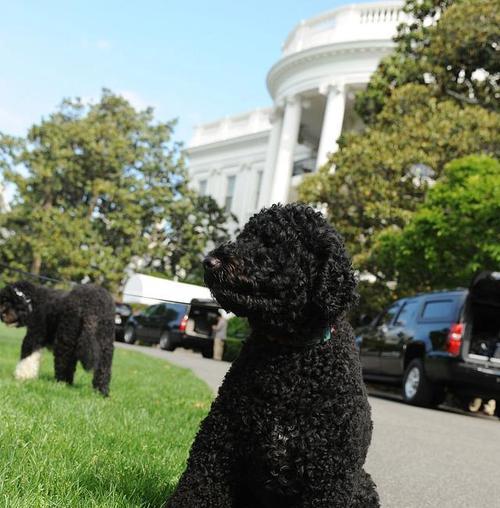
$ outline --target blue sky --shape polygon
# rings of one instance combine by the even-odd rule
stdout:
[[[4,0],[2,4],[2,20],[0,31],[0,132],[22,135],[29,126],[54,110],[63,97],[97,98],[103,86],[122,94],[138,107],[154,106],[158,120],[179,119],[175,139],[188,142],[193,125],[271,104],[264,81],[267,71],[279,57],[281,45],[289,32],[300,20],[347,3],[339,0],[253,0],[249,2],[234,0],[193,1],[145,0],[138,2],[109,0],[65,1],[48,0],[15,2]]]

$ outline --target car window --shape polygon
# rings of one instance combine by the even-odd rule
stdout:
[[[143,310],[142,315],[148,317],[153,315],[157,310],[159,306],[158,305],[154,305],[154,306],[147,307],[147,308]]]
[[[395,326],[403,326],[407,325],[411,321],[412,321],[415,315],[419,303],[415,300],[412,301],[407,301],[401,309],[395,321]]]
[[[169,323],[176,323],[181,321],[187,310],[187,306],[180,304],[167,304],[166,317]]]
[[[431,320],[448,319],[451,317],[454,305],[454,301],[450,299],[451,300],[441,300],[429,301],[425,303],[424,308],[422,312],[422,319],[427,320]]]
[[[400,307],[400,302],[396,302],[396,303],[392,305],[385,311],[381,315],[378,319],[377,322],[377,326],[386,325],[390,324],[397,313]]]
[[[167,315],[168,313],[168,305],[166,304],[159,304],[153,314],[154,316],[159,317],[163,317]]]
[[[131,309],[128,305],[124,304],[116,304],[115,309],[116,312],[121,314],[125,316],[129,316],[131,313]]]

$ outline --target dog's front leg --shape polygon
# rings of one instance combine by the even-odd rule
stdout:
[[[182,476],[176,489],[163,508],[229,508],[233,507],[236,488],[234,470],[235,452],[235,435],[230,422],[230,416],[222,409],[219,399],[213,404],[211,412],[202,423],[191,449],[187,467]]]
[[[14,377],[18,380],[38,379],[41,357],[41,346],[37,340],[35,335],[28,331],[23,341],[21,349],[21,358],[16,367],[14,373]]]

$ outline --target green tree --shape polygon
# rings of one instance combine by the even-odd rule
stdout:
[[[410,219],[418,204],[423,201],[429,184],[439,178],[446,163],[450,160],[476,152],[500,155],[499,115],[479,107],[469,105],[461,106],[451,99],[439,101],[424,85],[407,84],[395,90],[374,124],[367,128],[365,132],[349,134],[341,141],[339,151],[332,156],[330,162],[317,173],[305,179],[299,190],[300,198],[305,201],[327,206],[329,219],[343,234],[356,266],[362,270],[372,271],[372,266],[367,265],[374,236],[378,232],[392,225],[402,228]],[[333,164],[337,171],[331,171]]]
[[[400,25],[395,39],[396,45],[394,52],[382,60],[364,92],[359,93],[356,102],[356,110],[367,124],[373,123],[394,90],[407,83],[425,84],[437,98],[452,98],[460,103],[478,104],[489,109],[498,111],[500,97],[498,84],[500,64],[498,27],[500,23],[500,13],[497,0],[407,0],[403,9],[409,20]]]
[[[299,191],[300,199],[313,203],[327,210],[330,220],[343,232],[348,247],[361,274],[375,276],[375,283],[363,282],[360,286],[361,304],[369,310],[375,294],[386,300],[395,294],[386,284],[390,277],[371,254],[374,239],[379,232],[389,227],[403,229],[425,197],[429,185],[439,178],[447,161],[473,153],[481,153],[499,157],[500,152],[498,79],[500,71],[498,45],[499,10],[496,0],[407,0],[404,7],[408,21],[399,26],[394,52],[382,61],[364,91],[357,95],[355,107],[367,126],[364,132],[345,134],[339,141],[339,149],[319,172],[304,179]]]
[[[374,265],[379,266],[386,275],[398,282],[398,293],[419,290],[425,291],[434,288],[448,288],[467,285],[476,271],[483,269],[498,270],[500,266],[500,161],[486,156],[469,156],[451,162],[447,165],[441,178],[428,192],[424,202],[418,209],[404,229],[389,228],[378,235],[372,254]]]
[[[186,172],[179,144],[171,141],[175,122],[155,123],[152,108],[137,112],[124,98],[103,89],[101,100],[95,104],[86,105],[79,100],[65,100],[57,111],[30,129],[25,139],[0,135],[0,164],[6,180],[16,186],[17,192],[11,211],[2,216],[0,225],[7,233],[1,241],[0,259],[11,266],[54,277],[77,281],[92,280],[116,290],[124,277],[125,269],[133,263],[149,266],[155,258],[148,255],[158,235],[167,232],[172,237],[171,250],[192,246],[199,250],[188,250],[184,257],[195,260],[213,235],[213,227],[222,237],[228,233],[219,223],[213,224],[211,215],[204,212],[197,197],[188,187]],[[170,267],[169,276],[180,276],[175,265]]]
[[[189,199],[178,200],[172,205],[168,222],[158,225],[150,237],[149,249],[146,258],[146,265],[141,271],[148,274],[171,278],[175,277],[191,283],[203,284],[203,275],[202,260],[208,249],[223,242],[228,240],[228,225],[235,224],[236,218],[220,208],[211,196],[199,196],[189,190],[184,190]]]

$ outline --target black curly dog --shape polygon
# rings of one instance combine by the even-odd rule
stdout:
[[[284,206],[274,205],[251,218],[235,241],[216,248],[204,261],[206,283],[219,303],[226,309],[249,319],[252,330],[238,358],[232,365],[206,418],[202,423],[191,450],[187,466],[175,491],[165,505],[169,508],[287,508],[379,507],[379,499],[372,479],[363,469],[372,431],[370,411],[352,331],[343,315],[356,298],[354,273],[341,238],[319,213],[304,205],[293,204]]]
[[[91,285],[81,285],[68,292],[47,288],[24,280],[4,287],[0,292],[0,317],[7,325],[20,327],[27,326],[27,332],[22,343],[21,358],[14,375],[19,379],[37,378],[41,351],[43,347],[53,348],[55,367],[55,376],[57,380],[72,384],[78,360],[86,370],[94,370],[93,387],[108,396],[113,353],[115,305],[112,297],[105,289]]]

